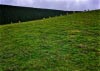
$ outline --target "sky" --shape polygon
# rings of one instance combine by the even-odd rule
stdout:
[[[88,10],[91,10],[100,9],[100,0],[0,0],[0,4],[12,5],[17,6],[33,7],[36,8],[41,8],[54,9],[58,10],[73,11],[77,11],[75,10],[79,11],[81,10],[81,11],[90,9]]]

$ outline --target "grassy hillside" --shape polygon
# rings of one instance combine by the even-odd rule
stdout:
[[[52,17],[56,16],[65,15],[66,13],[71,14],[74,12],[72,11],[63,11],[59,10],[45,9],[38,8],[26,7],[15,6],[7,5],[0,5],[0,23],[1,25],[8,24],[13,23],[11,22],[15,23],[21,21],[22,22],[34,20],[37,20],[45,18]],[[81,11],[75,11],[76,13]]]
[[[100,10],[96,10],[98,11],[94,11],[81,13],[65,16],[56,17],[47,19],[40,20],[13,24],[0,26],[0,71],[100,71]]]

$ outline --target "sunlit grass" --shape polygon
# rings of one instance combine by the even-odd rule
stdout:
[[[92,11],[94,12],[89,12],[76,14],[51,18],[47,19],[40,20],[27,22],[12,24],[0,26],[0,71],[99,71],[100,69],[100,23],[99,19],[100,15],[98,15],[100,12],[100,11]]]

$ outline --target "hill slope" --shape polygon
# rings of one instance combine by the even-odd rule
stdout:
[[[5,24],[9,24],[13,22],[14,23],[21,21],[22,22],[28,21],[41,19],[51,17],[62,15],[65,15],[66,13],[71,14],[69,13],[73,13],[73,11],[63,11],[59,10],[45,9],[38,8],[24,7],[16,6],[4,5],[0,5],[0,24],[4,25]],[[74,12],[78,12],[80,11],[76,11]]]
[[[9,25],[0,26],[0,71],[99,71],[100,69],[100,11],[98,10],[99,11],[94,11],[83,13],[76,14],[65,16],[56,17],[42,20],[26,22],[20,24],[20,23],[13,24]]]

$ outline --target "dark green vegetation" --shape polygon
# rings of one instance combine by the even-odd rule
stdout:
[[[20,22],[21,20],[21,22],[33,20],[41,19],[51,17],[62,15],[65,15],[67,12],[65,11],[56,10],[44,9],[35,8],[23,7],[14,6],[4,5],[0,5],[0,24],[4,24],[13,23]],[[69,13],[73,13],[73,11],[68,11],[68,14]]]
[[[0,26],[0,71],[100,71],[100,10],[96,10],[98,11],[94,11],[81,13],[65,16],[56,17],[52,18],[35,21],[25,22],[20,24],[20,23],[13,24]]]

